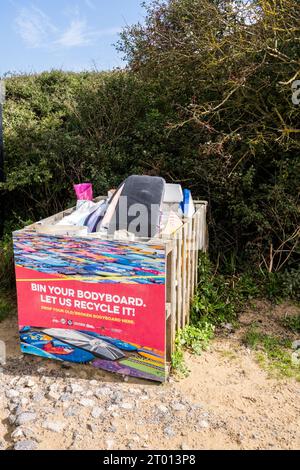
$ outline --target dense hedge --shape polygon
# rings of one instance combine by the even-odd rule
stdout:
[[[1,196],[5,205],[7,229],[58,211],[73,201],[72,185],[83,180],[93,181],[97,195],[104,192],[132,173],[160,174],[169,181],[179,182],[192,189],[194,196],[210,200],[210,248],[213,255],[225,269],[234,269],[237,260],[239,267],[252,263],[276,270],[293,266],[297,261],[299,176],[300,172],[299,107],[293,105],[291,98],[291,77],[296,76],[299,69],[299,3],[294,0],[288,0],[289,8],[282,7],[288,2],[272,1],[249,2],[260,6],[258,21],[250,23],[226,8],[226,3],[207,0],[172,0],[168,2],[155,1],[149,9],[145,26],[137,25],[124,31],[119,48],[123,50],[129,62],[129,70],[106,73],[66,73],[55,71],[38,75],[10,77],[7,81],[7,101],[5,107],[6,184],[1,186]]]
[[[126,72],[72,74],[54,71],[38,75],[13,77],[7,80],[7,100],[5,106],[6,185],[1,185],[5,193],[5,202],[7,219],[35,219],[54,212],[66,206],[73,197],[73,184],[85,180],[92,180],[97,194],[104,192],[109,188],[118,184],[127,175],[135,172],[158,173],[152,166],[152,158],[167,159],[176,147],[176,142],[168,138],[165,128],[166,120],[163,111],[158,109],[151,92],[137,77]]]
[[[211,210],[211,248],[221,256],[221,261],[238,258],[240,262],[254,260],[271,271],[279,270],[297,261],[297,251],[300,232],[299,221],[300,147],[300,107],[292,103],[292,84],[300,75],[300,0],[237,0],[230,2],[223,0],[154,0],[149,7],[145,24],[129,27],[123,32],[119,47],[124,53],[135,75],[155,87],[162,102],[175,112],[168,122],[170,136],[177,139],[181,149],[181,160],[158,162],[164,170],[168,168],[175,178],[186,178],[196,194],[209,198]]]

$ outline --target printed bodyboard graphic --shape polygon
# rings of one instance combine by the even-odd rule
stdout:
[[[149,380],[164,381],[166,368],[165,347],[165,282],[166,260],[164,244],[101,240],[94,238],[74,238],[62,236],[42,235],[30,230],[24,230],[14,233],[14,248],[17,285],[19,325],[22,352],[60,361],[91,364],[95,367],[111,372]]]

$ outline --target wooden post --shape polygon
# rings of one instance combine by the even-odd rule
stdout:
[[[177,285],[177,306],[176,304],[177,312],[177,330],[181,328],[182,328],[182,306],[183,302],[182,287],[182,246],[183,230],[181,227],[176,233],[177,256],[176,265],[176,281],[175,281]]]
[[[183,235],[182,262],[182,292],[183,296],[182,313],[182,327],[185,327],[186,323],[187,305],[187,261],[186,263],[187,257],[187,224],[185,223],[183,227]]]
[[[192,275],[191,271],[192,267],[192,254],[193,256],[191,243],[192,235],[192,219],[189,219],[187,225],[187,279],[187,311],[186,320],[187,324],[189,323],[190,319],[190,314],[192,295],[192,290],[191,285]]]

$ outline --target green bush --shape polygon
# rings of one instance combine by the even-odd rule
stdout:
[[[4,320],[6,318],[13,312],[15,308],[11,300],[1,294],[1,291],[0,294],[0,322]]]
[[[7,98],[4,110],[4,130],[6,157],[6,184],[0,184],[0,195],[4,203],[6,221],[10,224],[10,228],[18,224],[19,218],[36,220],[59,211],[74,202],[73,184],[87,180],[93,182],[95,194],[103,194],[110,188],[118,185],[124,178],[133,173],[157,174],[160,170],[152,165],[153,154],[162,160],[168,157],[177,144],[167,137],[166,118],[163,110],[158,109],[153,91],[138,78],[126,72],[118,71],[106,73],[85,73],[77,74],[52,71],[37,75],[12,77],[7,79]]]
[[[285,267],[294,268],[299,258],[298,190],[300,181],[299,107],[292,103],[292,81],[299,77],[299,24],[300,6],[298,0],[238,0],[233,3],[220,0],[154,0],[147,8],[146,22],[129,27],[122,33],[119,48],[129,62],[132,73],[156,89],[158,107],[165,110],[170,139],[177,141],[177,150],[163,161],[153,153],[153,165],[162,173],[168,174],[174,181],[187,182],[196,196],[209,200],[210,205],[210,251],[222,268],[233,258],[237,259],[239,269],[253,263],[273,272],[281,271]]]
[[[300,301],[300,275],[298,269],[290,269],[283,272],[275,273],[265,273],[260,276],[261,290],[261,295],[273,301],[280,301],[284,299],[289,299],[298,302]]]
[[[241,308],[243,308],[245,301],[253,299],[260,295],[260,287],[252,275],[248,273],[243,273],[239,275],[225,275],[218,273],[212,263],[206,255],[202,255],[200,259],[199,270],[199,278],[197,292],[194,301],[191,316],[192,322],[196,324],[200,320],[204,318],[208,320],[214,325],[219,325],[223,323],[236,321]]]
[[[287,329],[288,328],[295,333],[300,333],[300,314],[296,315],[290,316],[285,317],[282,321],[283,327],[284,325]]]
[[[202,351],[206,350],[214,334],[214,325],[204,318],[199,320],[198,320],[196,324],[192,323],[181,330],[177,333],[175,343],[175,351],[172,356],[172,365],[173,369],[182,374],[187,376],[188,369],[185,363],[184,358],[183,351],[188,350],[194,354],[200,355]]]
[[[0,241],[0,291],[8,291],[14,288],[15,282],[14,272],[13,251],[12,239],[7,235],[1,243]]]

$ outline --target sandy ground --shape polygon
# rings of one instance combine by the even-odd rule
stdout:
[[[190,370],[189,377],[179,379],[173,376],[165,385],[155,385],[144,381],[129,379],[126,383],[122,378],[96,370],[89,366],[75,366],[67,367],[43,359],[20,355],[19,351],[16,318],[11,318],[0,324],[0,340],[5,341],[7,348],[7,363],[0,371],[0,448],[73,449],[288,449],[300,449],[300,383],[293,379],[274,379],[259,366],[254,353],[242,344],[241,338],[246,328],[255,321],[265,332],[287,335],[294,340],[296,336],[279,326],[278,319],[300,311],[289,303],[277,308],[266,302],[259,302],[256,307],[241,315],[241,327],[233,333],[225,331],[219,332],[208,350],[198,357],[186,353],[186,361]]]

